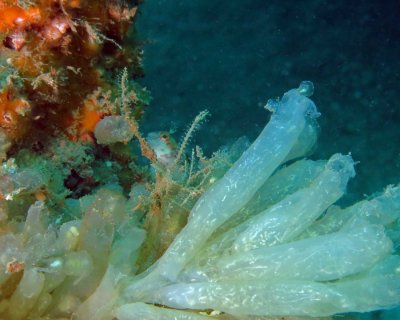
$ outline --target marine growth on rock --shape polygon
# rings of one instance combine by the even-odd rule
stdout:
[[[347,207],[339,207],[336,202],[345,195],[348,181],[356,176],[352,155],[335,154],[325,161],[306,159],[316,142],[318,110],[311,98],[315,86],[308,80],[285,93],[281,99],[268,101],[266,107],[273,115],[253,143],[243,137],[206,157],[199,146],[191,149],[190,139],[209,114],[205,110],[195,118],[179,144],[165,131],[149,133],[146,139],[140,130],[139,121],[144,108],[150,101],[149,93],[133,80],[141,74],[139,47],[127,34],[137,8],[118,1],[10,1],[0,2],[0,31],[2,35],[2,71],[0,102],[0,152],[2,164],[0,171],[0,319],[14,320],[31,319],[127,320],[214,319],[331,319],[337,315],[344,319],[351,313],[394,308],[400,304],[400,185],[391,185],[380,193]]]

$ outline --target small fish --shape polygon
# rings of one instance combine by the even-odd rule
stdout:
[[[164,164],[164,165],[168,166],[173,164],[176,158],[178,152],[177,147],[178,146],[175,140],[168,131],[159,131],[157,132],[153,132],[149,133],[147,137],[147,141],[156,154],[157,160]]]

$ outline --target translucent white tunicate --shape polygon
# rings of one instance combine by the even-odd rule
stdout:
[[[222,178],[208,189],[196,203],[190,213],[188,223],[182,230],[158,262],[154,274],[141,280],[126,289],[133,294],[145,295],[147,290],[151,291],[152,284],[144,290],[140,286],[147,286],[146,282],[152,282],[151,277],[159,277],[174,281],[182,269],[204,244],[213,232],[231,217],[247,203],[283,161],[297,142],[300,135],[307,123],[307,118],[316,118],[319,114],[314,103],[295,89],[285,93],[277,109],[271,117],[270,121],[254,142],[242,155]]]
[[[310,81],[302,81],[299,86],[298,89],[299,93],[307,97],[311,97],[313,95],[314,91],[314,86],[312,82]]]
[[[252,315],[257,316],[278,315],[283,316],[287,315],[308,316],[314,317],[331,315],[336,313],[351,312],[365,312],[382,308],[388,308],[398,305],[400,293],[400,257],[392,255],[386,258],[378,263],[368,271],[362,272],[353,277],[347,277],[334,282],[321,282],[293,279],[275,279],[236,281],[232,280],[213,282],[179,283],[164,287],[154,294],[152,302],[174,308],[201,310],[208,309],[222,310],[225,312],[237,315]],[[337,265],[345,263],[338,258]]]
[[[133,134],[128,123],[124,117],[120,116],[108,116],[103,119],[97,124],[94,132],[96,139],[99,144],[111,144],[119,142],[127,142],[133,138]]]
[[[48,214],[48,210],[43,201],[37,201],[30,206],[25,223],[24,228],[24,234],[27,239],[35,235],[40,234],[44,234],[46,230],[45,218]]]
[[[63,258],[59,257],[53,257],[51,258],[47,258],[42,260],[38,265],[38,271],[46,273],[59,273],[63,271],[64,262]]]
[[[127,304],[120,307],[116,310],[116,316],[118,320],[129,320],[133,319],[150,320],[168,320],[172,319],[177,320],[210,320],[214,318],[190,312],[178,310],[173,310],[149,305],[142,303],[130,303],[132,304]]]
[[[93,267],[93,261],[89,254],[85,251],[78,251],[76,252],[71,252],[65,255],[65,264],[64,262],[65,270],[65,274],[73,276],[82,277],[88,274],[92,271]]]
[[[59,244],[62,249],[67,251],[71,251],[75,249],[77,247],[79,239],[80,231],[79,233],[80,221],[78,220],[75,220],[64,223],[60,228],[58,239]]]
[[[279,107],[280,102],[279,101],[278,99],[269,99],[264,107],[266,109],[271,112],[275,112]]]
[[[44,286],[45,282],[45,276],[40,272],[36,268],[24,270],[23,276],[17,288],[13,294],[10,299],[8,311],[7,319],[14,320],[19,320],[26,319],[26,316],[29,312],[34,306]]]
[[[392,242],[385,234],[382,226],[371,225],[367,223],[359,223],[358,227],[351,230],[339,232],[271,247],[264,247],[220,259],[216,265],[219,270],[218,280],[249,279],[259,280],[264,279],[296,279],[322,281],[338,279],[367,269],[390,253],[392,249]]]

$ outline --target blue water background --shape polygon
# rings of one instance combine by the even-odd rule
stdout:
[[[138,21],[139,33],[144,44],[144,67],[146,75],[141,82],[150,89],[154,98],[141,127],[146,132],[176,128],[178,140],[190,122],[199,111],[207,108],[213,115],[193,141],[210,153],[222,145],[244,135],[254,140],[270,116],[263,108],[267,99],[279,96],[305,79],[313,81],[316,88],[314,98],[322,115],[319,120],[321,131],[318,146],[312,158],[327,158],[335,152],[352,153],[354,159],[361,162],[357,166],[357,177],[350,182],[349,198],[360,198],[400,181],[400,17],[400,1],[338,1],[306,0],[302,1],[254,0],[241,1],[215,0],[181,1],[167,0],[145,0]]]

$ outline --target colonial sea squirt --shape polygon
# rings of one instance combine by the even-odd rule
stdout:
[[[299,88],[288,91],[279,102],[268,103],[274,113],[269,123],[254,142],[225,174],[202,195],[192,209],[187,223],[161,258],[144,274],[132,279],[122,290],[125,300],[152,303],[178,309],[208,310],[213,309],[237,316],[244,315],[325,316],[346,312],[361,312],[396,306],[400,300],[400,258],[393,249],[393,241],[399,241],[396,226],[400,212],[400,192],[398,186],[389,186],[383,194],[342,209],[331,205],[344,194],[348,180],[355,175],[351,156],[335,154],[327,161],[298,160],[286,167],[282,164],[307,152],[315,141],[314,120],[318,113],[313,102],[307,97],[311,83],[303,82]],[[162,319],[170,317],[165,310],[144,306],[140,303],[130,303],[117,308],[116,315],[126,320],[136,312],[148,320],[159,314]],[[322,219],[316,219],[326,212]]]
[[[318,111],[310,98],[312,84],[304,81],[299,88],[288,91],[281,100],[268,102],[268,107],[273,113],[270,121],[251,146],[243,139],[206,159],[198,149],[189,162],[182,156],[174,162],[161,163],[149,153],[155,173],[153,180],[133,182],[128,198],[114,176],[84,197],[66,200],[59,219],[52,217],[53,208],[42,199],[30,206],[25,219],[3,222],[1,238],[0,281],[2,290],[0,314],[5,319],[65,319],[72,315],[76,319],[249,319],[274,319],[275,315],[295,320],[297,316],[328,317],[338,313],[361,312],[394,307],[400,303],[400,258],[397,251],[399,241],[400,191],[398,186],[389,186],[383,193],[345,208],[332,205],[345,193],[347,181],[355,175],[353,159],[348,155],[336,154],[326,161],[313,161],[302,158],[312,147],[316,139],[315,127]],[[21,163],[20,167],[3,166],[2,188],[23,185],[25,191],[37,188],[31,177],[43,178],[37,168]],[[122,130],[132,130],[146,153],[146,142],[132,126],[121,125]],[[7,189],[10,203],[18,201],[20,193]],[[196,128],[202,117],[196,119],[190,128]],[[130,136],[119,132],[113,138]]]

